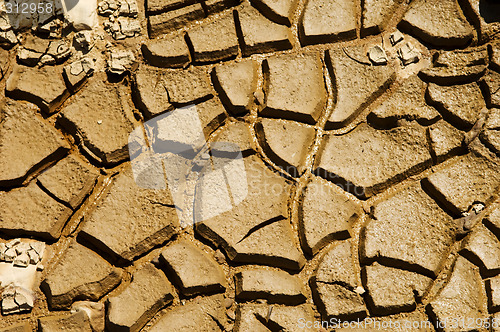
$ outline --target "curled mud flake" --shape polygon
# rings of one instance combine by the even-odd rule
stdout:
[[[387,55],[385,51],[381,46],[377,45],[371,48],[368,52],[368,56],[371,62],[376,65],[383,65],[387,64],[388,60]]]
[[[456,220],[458,229],[457,234],[461,236],[469,233],[472,229],[482,217],[482,213],[481,212],[485,209],[485,205],[481,203],[476,203],[471,206],[468,212],[464,212],[462,217]]]

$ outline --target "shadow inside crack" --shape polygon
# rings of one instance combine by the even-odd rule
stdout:
[[[268,311],[269,317],[264,317],[257,313],[254,313],[255,316],[257,320],[265,326],[272,332],[276,332],[285,331],[285,328],[280,325],[276,322],[270,319],[271,314],[272,316],[272,311],[270,311],[269,313]]]
[[[479,11],[480,15],[484,20],[485,22],[489,24],[489,23],[500,22],[500,1],[498,0],[480,0],[479,5]]]

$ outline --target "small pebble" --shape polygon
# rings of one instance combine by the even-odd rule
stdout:
[[[27,255],[28,254],[30,260],[30,264],[36,265],[40,260],[40,258],[38,254],[35,250],[31,249],[27,251]]]
[[[419,62],[419,54],[410,44],[406,43],[397,51],[398,55],[404,66],[406,66],[410,64]]]
[[[8,248],[4,253],[4,260],[7,262],[13,262],[17,255],[15,250],[12,248]]]
[[[21,267],[26,267],[29,265],[30,259],[26,252],[25,252],[16,257],[16,258],[14,261],[14,266]]]
[[[220,264],[223,264],[225,261],[225,257],[221,250],[219,249],[217,249],[214,256],[215,256],[216,261]]]
[[[368,52],[368,56],[371,62],[376,65],[383,65],[387,64],[388,60],[385,50],[380,46],[378,45],[374,45]]]
[[[472,206],[472,210],[477,214],[479,214],[483,209],[484,211],[485,205],[481,203],[477,203]]]
[[[227,309],[231,308],[232,304],[233,305],[234,302],[235,301],[229,298],[227,298],[224,300],[224,304],[226,308]]]
[[[259,91],[254,92],[254,96],[258,104],[263,105],[264,103],[264,97],[265,99],[264,92],[261,90],[257,90]]]
[[[396,30],[395,32],[390,35],[390,41],[392,45],[393,46],[402,41],[404,38],[403,34],[400,31]]]
[[[21,242],[20,239],[16,238],[18,239],[15,239],[11,241],[6,244],[7,248],[11,248],[15,246]]]
[[[359,286],[357,287],[356,287],[354,291],[358,294],[361,295],[365,293],[366,292],[364,288],[360,286]]]
[[[158,267],[160,264],[159,257],[155,257],[157,258],[152,259],[151,263],[156,266]]]
[[[19,255],[23,253],[28,251],[30,248],[30,247],[29,243],[23,242],[24,243],[19,243],[15,248],[17,254]]]

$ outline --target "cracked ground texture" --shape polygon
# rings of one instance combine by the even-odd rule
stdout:
[[[347,330],[434,331],[500,331],[500,13],[500,4],[493,0],[151,0],[80,1],[77,17],[54,0],[43,0],[57,9],[52,15],[25,17],[6,12],[14,0],[0,0],[0,286],[1,302],[0,331],[334,331]],[[217,210],[218,182],[196,190],[173,188],[144,177],[151,190],[139,185],[133,160],[171,138],[174,131],[188,132],[195,125],[187,117],[160,128],[161,116],[195,104],[206,145],[193,160],[180,159],[164,167],[186,184],[201,181],[199,163],[208,153],[229,153],[217,143],[227,142],[238,145],[248,189],[232,208]],[[177,193],[198,205],[181,210]],[[337,321],[364,321],[366,325],[341,327]]]

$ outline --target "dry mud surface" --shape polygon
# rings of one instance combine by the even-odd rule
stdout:
[[[35,13],[23,14],[21,1],[0,0],[0,288],[1,302],[0,331],[377,331],[500,331],[500,4],[493,0],[151,0],[122,0],[36,1]]]

